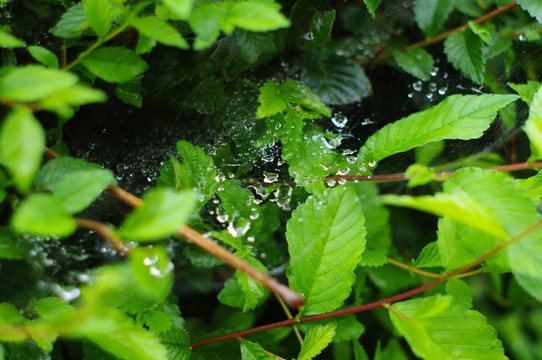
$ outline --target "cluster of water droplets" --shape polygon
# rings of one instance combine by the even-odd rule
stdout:
[[[424,97],[426,101],[432,102],[436,100],[440,99],[446,95],[448,91],[448,86],[446,83],[449,76],[447,72],[440,70],[438,66],[436,66],[431,70],[430,75],[431,77],[429,81],[418,80],[412,83],[409,87],[411,90],[408,94],[408,98]]]

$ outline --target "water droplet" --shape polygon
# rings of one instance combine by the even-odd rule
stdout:
[[[412,88],[416,91],[421,91],[422,89],[422,85],[423,87],[422,81],[418,81],[412,84]]]
[[[437,89],[437,84],[435,83],[431,83],[429,87],[429,89],[431,92],[435,92]]]
[[[432,100],[433,96],[433,93],[428,93],[427,92],[426,97],[428,100]]]
[[[238,237],[242,236],[246,234],[250,228],[251,223],[247,219],[241,218],[237,218],[230,222],[230,223],[227,228],[228,232],[234,237]]]
[[[408,95],[408,98],[413,98],[414,94],[412,93],[408,93],[407,97]]]
[[[373,122],[370,118],[364,118],[364,119],[361,123],[361,125],[365,126],[366,125],[370,125],[374,124],[374,120]]]
[[[439,68],[437,67],[435,67],[431,70],[430,75],[434,77],[435,76],[438,74]]]
[[[368,165],[370,168],[374,168],[376,165],[377,164],[376,161],[372,160],[374,161],[370,161],[368,164]]]
[[[347,180],[343,178],[341,179],[339,179],[338,182],[339,185],[342,185],[346,184]]]
[[[327,181],[327,185],[331,187],[334,187],[336,184],[336,180],[332,179],[330,179]]]
[[[334,125],[340,129],[343,129],[347,124],[349,120],[347,117],[341,114],[339,114],[337,115],[332,117],[331,120]]]
[[[264,173],[264,183],[272,183],[276,182],[279,178],[278,174],[269,172],[265,172],[267,173]]]
[[[522,33],[522,34],[519,35],[518,38],[519,41],[526,41],[526,35]]]
[[[223,209],[219,208],[216,211],[217,215],[216,219],[218,222],[223,224],[229,220],[229,217],[227,213],[225,213]]]
[[[445,95],[448,89],[447,87],[443,87],[438,90],[439,95]]]
[[[256,212],[255,212],[251,214],[250,217],[251,220],[255,220],[259,218],[259,214]]]
[[[355,156],[348,156],[346,159],[349,164],[354,164],[356,161],[357,160]]]
[[[254,243],[255,241],[255,237],[253,236],[249,236],[248,235],[247,240],[249,243]]]
[[[303,37],[304,40],[310,41],[314,40],[314,36],[313,32],[310,32],[306,33]]]

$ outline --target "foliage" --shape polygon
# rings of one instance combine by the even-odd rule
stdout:
[[[228,359],[325,358],[348,359],[540,359],[542,336],[542,259],[540,210],[542,189],[542,111],[541,62],[542,7],[537,0],[443,0],[393,1],[173,0],[47,0],[25,1],[1,0],[0,15],[7,20],[0,29],[0,212],[0,359]]]

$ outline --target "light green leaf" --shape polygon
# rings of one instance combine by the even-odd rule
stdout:
[[[257,118],[261,118],[270,116],[283,111],[287,108],[287,104],[280,94],[278,88],[277,84],[273,81],[267,81],[260,89],[260,94],[258,100],[260,104],[257,109],[256,116]]]
[[[430,74],[434,66],[434,59],[426,50],[422,49],[415,48],[404,52],[398,51],[394,52],[394,58],[398,65],[404,70],[410,74],[415,77],[426,81],[430,79]]]
[[[26,47],[34,59],[35,59],[46,66],[50,68],[58,69],[59,65],[58,59],[56,55],[52,52],[44,47],[38,46],[30,46]]]
[[[187,20],[190,14],[192,9],[192,5],[194,0],[163,0],[163,3],[174,13],[182,20]]]
[[[108,170],[104,170],[97,164],[89,162],[83,159],[67,157],[61,157],[48,161],[39,171],[35,180],[35,185],[38,190],[43,191],[54,191],[62,180],[67,176],[80,172],[84,172],[98,170],[102,170],[108,172]]]
[[[23,252],[20,245],[19,241],[16,235],[10,227],[6,226],[0,226],[0,258],[9,259],[21,259],[23,256]]]
[[[25,42],[5,31],[0,31],[0,48],[12,48],[23,47],[26,45]]]
[[[147,63],[140,58],[137,54],[132,51],[122,47],[101,47],[90,54],[82,60],[83,65],[89,69],[92,73],[108,82],[122,83],[130,81],[134,79],[139,75],[146,71],[148,67]]]
[[[322,203],[312,196],[295,210],[292,217],[288,222],[286,236],[291,259],[287,275],[290,281],[290,286],[304,296],[306,303],[303,309],[303,315],[311,315],[332,311],[341,306],[350,293],[355,278],[353,271],[359,262],[365,247],[365,221],[360,204],[356,199],[356,194],[352,186],[348,184],[345,190],[341,187],[330,189]],[[321,264],[334,264],[332,268],[320,266]]]
[[[449,62],[457,69],[461,71],[473,81],[479,84],[483,84],[484,78],[484,67],[485,61],[482,50],[483,45],[483,41],[469,29],[457,32],[449,36],[444,43],[444,51],[446,54]]]
[[[272,33],[256,33],[240,29],[236,29],[234,33],[237,43],[239,47],[241,56],[249,63],[253,63],[257,61],[260,55],[264,53],[271,53],[275,52],[275,47],[273,35]]]
[[[438,178],[435,172],[428,167],[424,165],[418,164],[411,164],[405,172],[405,178],[408,179],[407,187],[409,188],[427,184],[428,183],[434,180],[437,180]]]
[[[188,20],[190,26],[196,34],[196,38],[194,44],[193,43],[194,50],[201,50],[212,44],[218,37],[220,33],[220,20],[222,15],[222,11],[216,4],[208,3],[198,3],[193,9]]]
[[[497,338],[497,333],[494,328],[488,325],[484,316],[455,301],[450,296],[434,295],[434,296],[406,301],[394,304],[389,310],[389,315],[396,329],[404,336],[416,355],[429,360],[435,359],[450,360],[460,359],[495,360],[506,360],[501,342]]]
[[[526,179],[518,179],[516,180],[519,186],[525,191],[524,194],[533,200],[533,204],[538,205],[541,203],[542,193],[542,172],[539,171],[536,175]]]
[[[162,239],[171,235],[184,224],[192,210],[197,199],[197,194],[189,191],[175,192],[175,190],[164,188],[150,190],[145,196],[143,205],[135,209],[123,223],[118,231],[120,237],[136,241],[150,241]]]
[[[246,273],[236,270],[235,276],[239,284],[244,295],[244,303],[241,311],[246,312],[254,309],[261,304],[268,294],[267,289],[259,282],[250,277]],[[243,257],[244,259],[259,270],[263,272],[267,272],[266,267],[259,261],[255,259],[252,256],[248,255]]]
[[[60,90],[70,88],[78,82],[77,76],[71,73],[54,69],[49,69],[42,66],[34,65],[23,66],[10,72],[0,80],[0,95],[16,101],[25,102],[30,102],[43,99]]]
[[[170,291],[173,283],[173,265],[170,261],[167,251],[161,247],[153,247],[149,248],[143,247],[138,247],[131,250],[129,260],[133,275],[139,286],[143,288],[147,293],[151,295],[156,302],[162,302]]]
[[[414,12],[416,21],[418,25],[424,32],[427,38],[429,38],[439,34],[443,29],[445,23],[453,9],[453,0],[417,0],[414,6]]]
[[[467,225],[503,240],[509,238],[509,233],[504,229],[499,220],[489,209],[466,194],[454,193],[449,194],[443,193],[438,193],[434,196],[424,196],[414,197],[406,195],[402,196],[390,195],[384,195],[382,199],[384,203],[399,206],[404,206],[432,213]]]
[[[533,99],[535,95],[540,88],[542,83],[535,81],[529,81],[525,84],[520,84],[508,83],[509,86],[520,95],[522,101],[526,102],[530,106]]]
[[[279,94],[288,102],[295,105],[299,105],[303,107],[301,110],[308,110],[315,113],[315,117],[322,115],[327,117],[331,116],[331,111],[321,100],[319,96],[311,91],[309,87],[303,85],[297,81],[289,80],[282,83],[279,87]],[[311,114],[307,114],[307,112],[303,111],[302,116],[313,118]]]
[[[183,161],[182,167],[182,171],[179,169],[175,169],[175,175],[180,184],[186,184],[186,179],[189,179],[191,188],[196,188],[200,196],[200,202],[204,204],[213,196],[217,189],[218,183],[216,180],[217,174],[217,170],[212,157],[206,154],[204,150],[184,140],[177,141],[177,149]]]
[[[437,141],[435,142],[431,142],[416,148],[415,149],[415,155],[416,163],[423,165],[429,166],[433,160],[434,160],[441,154],[444,149],[444,141]]]
[[[467,307],[468,309],[472,308],[472,297],[470,288],[464,281],[457,278],[450,278],[446,283],[445,287],[447,295],[451,296],[454,300],[456,302]]]
[[[327,104],[340,105],[359,101],[370,94],[371,88],[370,82],[362,68],[358,65],[343,57],[331,56],[326,59],[319,59],[311,55],[306,55],[303,65],[303,70],[301,76],[301,82],[306,85],[315,93],[321,97],[322,101]]]
[[[501,108],[515,100],[518,96],[510,95],[482,95],[478,96],[470,95],[452,95],[437,105],[426,110],[414,114],[385,126],[370,137],[362,147],[358,156],[358,162],[364,164],[374,161],[378,161],[395,154],[403,152],[428,143],[446,139],[457,139],[466,140],[480,137],[494,120],[497,112]]]
[[[371,15],[374,20],[375,18],[375,14],[377,9],[381,2],[381,0],[364,0],[364,1],[366,5],[367,9]]]
[[[379,267],[389,262],[387,258],[386,255],[379,251],[375,250],[366,250],[363,254],[361,260],[359,264],[360,266]]]
[[[29,196],[22,202],[16,210],[11,220],[11,223],[16,232],[38,236],[50,236],[65,237],[72,234],[76,229],[76,221],[63,208],[59,201],[55,199],[52,195],[43,193],[37,193]]]
[[[290,24],[289,20],[280,12],[280,5],[274,1],[259,0],[255,1],[240,1],[242,2],[227,1],[223,2],[226,12],[221,19],[221,27],[226,34],[231,34],[235,27],[254,32],[264,32],[278,29],[288,27]]]
[[[530,105],[530,109],[529,116],[523,127],[523,129],[527,135],[530,141],[532,152],[532,157],[535,159],[542,159],[542,86],[534,96],[532,102]]]
[[[115,15],[113,4],[112,0],[85,0],[84,5],[85,15],[87,19],[89,25],[100,38],[104,37],[109,31],[111,27],[113,19]]]
[[[412,264],[413,267],[420,268],[429,267],[442,266],[442,263],[439,250],[438,243],[436,242],[431,242],[424,247],[418,257]]]
[[[190,359],[191,352],[190,343],[190,337],[187,331],[183,328],[175,328],[161,335],[161,343],[166,347],[167,351],[167,360],[186,360]]]
[[[535,299],[540,302],[542,302],[542,276],[532,276],[519,273],[514,273],[514,276],[520,286],[530,295]]]
[[[5,166],[9,173],[12,177],[19,191],[25,192],[30,188],[41,163],[43,152],[45,148],[45,133],[39,122],[34,117],[31,111],[27,108],[17,107],[5,118],[0,131],[0,163]]]
[[[250,341],[245,340],[240,342],[240,348],[242,360],[274,360],[278,358],[266,352],[258,343],[254,343]]]
[[[65,321],[74,314],[75,308],[60,298],[56,297],[46,297],[38,300],[35,304],[33,310],[42,318],[46,320],[51,323],[61,323]]]
[[[71,38],[78,37],[82,34],[83,30],[88,27],[88,22],[86,17],[84,8],[85,4],[84,2],[80,2],[69,8],[67,12],[63,14],[60,20],[54,28],[50,30],[55,36],[63,38]]]
[[[168,23],[155,17],[143,17],[132,19],[130,23],[142,34],[165,45],[174,46],[183,49],[188,49],[189,47],[188,43],[174,27]]]
[[[542,23],[542,3],[541,3],[537,0],[518,0],[517,2],[524,10],[528,11],[531,16],[535,18],[536,18],[539,23]]]
[[[103,91],[91,88],[84,85],[76,85],[69,88],[58,90],[46,98],[39,101],[39,105],[44,109],[55,112],[60,116],[66,118],[71,118],[78,106],[91,103],[102,102],[106,100],[107,96]]]
[[[100,346],[103,349],[114,355],[118,358],[128,360],[134,359],[143,360],[167,360],[166,350],[164,346],[160,343],[158,338],[152,335],[149,331],[139,328],[134,325],[129,326],[127,324],[123,327],[113,331],[93,332],[87,335],[88,339]]]
[[[310,330],[306,335],[304,341],[297,359],[300,360],[309,360],[320,354],[323,349],[326,348],[333,338],[335,334],[336,324],[334,323],[328,323],[328,324],[321,326],[316,327]]]

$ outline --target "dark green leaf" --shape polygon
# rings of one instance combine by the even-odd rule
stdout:
[[[118,85],[115,89],[115,93],[119,99],[126,103],[134,106],[140,108],[142,107],[142,92],[141,83],[144,76],[139,76],[132,80]]]
[[[442,31],[445,23],[453,9],[453,0],[417,0],[414,7],[415,18],[418,25],[424,32],[427,38],[437,35]]]
[[[415,77],[426,81],[430,79],[430,74],[434,66],[434,59],[428,52],[423,49],[419,49],[415,48],[417,49],[412,49],[405,52],[399,52],[401,51],[394,52],[394,58],[399,66],[404,70],[410,74]]]
[[[473,81],[479,84],[483,84],[484,76],[484,67],[485,61],[482,50],[483,44],[482,40],[469,29],[457,32],[449,36],[444,43],[444,51],[446,54],[449,62],[457,69],[461,71]]]
[[[100,38],[106,35],[111,27],[113,19],[115,15],[113,6],[113,2],[110,0],[85,0],[84,5],[85,15],[87,19],[89,25]]]
[[[313,49],[326,43],[331,40],[331,32],[335,19],[335,9],[330,11],[316,11],[310,20],[309,26],[305,29],[305,33],[295,39],[296,45],[305,50]]]
[[[367,7],[367,9],[371,15],[374,20],[375,18],[375,14],[377,9],[381,2],[381,0],[364,0],[365,3]]]
[[[44,47],[38,46],[29,46],[27,48],[31,55],[38,61],[46,66],[50,68],[58,69],[59,65],[58,59],[56,55],[52,52]]]
[[[182,36],[172,25],[164,21],[154,17],[142,17],[131,20],[131,23],[140,33],[165,45],[174,46],[183,49],[188,49],[189,46],[187,41]]]
[[[9,259],[21,259],[23,255],[17,236],[14,234],[11,228],[4,226],[0,227],[0,258]]]
[[[132,51],[122,47],[102,47],[89,54],[82,62],[92,73],[108,82],[123,83],[133,80],[147,70],[148,66],[137,54]]]
[[[260,33],[252,32],[240,29],[236,29],[234,33],[237,43],[240,49],[241,56],[248,62],[253,63],[257,61],[260,55],[264,53],[271,53],[275,52],[275,47],[273,35],[272,33]]]
[[[80,2],[69,8],[67,12],[63,14],[60,20],[54,28],[50,30],[55,36],[65,38],[70,38],[79,37],[82,33],[88,26],[87,18],[86,18],[84,6],[85,6],[85,2]]]
[[[524,10],[528,11],[530,15],[537,19],[538,23],[542,23],[542,3],[541,3],[537,0],[518,0],[517,2]]]
[[[182,170],[174,168],[176,177],[180,184],[186,184],[186,179],[190,179],[190,186],[196,188],[200,196],[201,203],[204,204],[214,195],[218,187],[218,183],[216,180],[217,174],[217,170],[212,157],[206,154],[204,150],[184,140],[180,140],[177,144],[177,149],[183,161]]]
[[[191,352],[190,343],[190,338],[188,332],[183,328],[175,328],[161,335],[161,343],[166,347],[168,360],[189,360]]]

